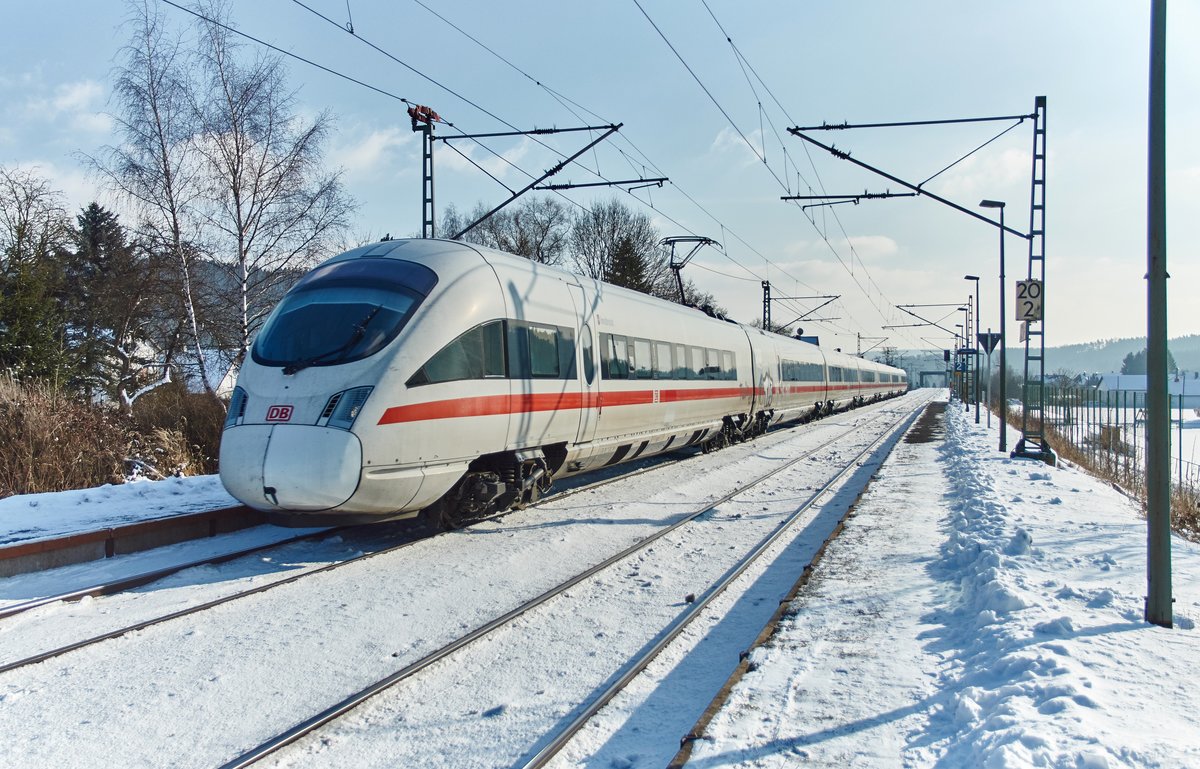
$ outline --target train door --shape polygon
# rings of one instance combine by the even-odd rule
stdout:
[[[597,320],[594,314],[595,301],[588,301],[589,291],[584,286],[574,285],[571,291],[572,299],[575,303],[579,324],[578,333],[580,405],[580,414],[576,443],[583,444],[591,442],[594,438],[599,417],[600,405],[600,385],[601,379],[598,360]]]

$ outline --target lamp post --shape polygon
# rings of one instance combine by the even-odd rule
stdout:
[[[960,397],[964,403],[964,407],[966,407],[965,383],[961,372],[959,368],[961,357],[960,352],[963,346],[964,324],[955,324],[956,331],[955,348],[953,358],[953,366],[958,382],[957,390]],[[957,310],[965,312],[965,308],[961,307]]]
[[[979,276],[969,275],[965,275],[963,279],[975,282],[975,305],[974,303],[975,327],[975,382],[974,395],[976,408],[975,409],[975,424],[980,424],[980,407],[979,403],[980,399],[980,357],[978,348],[979,342],[979,318],[981,313],[979,300],[980,280]]]
[[[999,451],[1007,452],[1007,411],[1006,378],[1007,373],[1006,358],[1005,278],[1005,261],[1004,252],[1005,240],[1004,217],[1005,202],[985,199],[979,205],[984,208],[999,208],[1000,252],[999,263],[1000,267],[999,278],[1000,347],[999,366],[1000,370],[999,393],[1000,408],[999,443]]]

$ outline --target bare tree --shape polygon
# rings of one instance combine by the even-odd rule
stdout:
[[[515,205],[497,212],[465,234],[463,240],[522,256],[536,262],[555,266],[562,265],[570,235],[571,217],[565,207],[554,198],[543,196],[532,196]],[[443,216],[441,232],[448,235],[458,232],[463,226],[480,218],[490,209],[480,202],[464,220],[453,206],[448,206]]]
[[[663,297],[673,297],[673,278],[669,266],[669,257],[658,244],[661,237],[646,214],[634,211],[615,199],[610,199],[576,215],[573,222],[570,243],[575,269],[581,274],[621,286]]]
[[[245,358],[252,336],[286,285],[339,243],[347,226],[352,201],[344,192],[337,173],[326,173],[322,166],[322,147],[332,125],[328,112],[307,123],[294,114],[294,93],[287,90],[284,66],[277,56],[259,55],[250,60],[225,26],[202,20],[200,65],[206,83],[196,109],[201,132],[196,146],[205,163],[205,215],[213,233],[216,261],[224,268],[234,289],[226,315],[236,319],[232,349],[235,366]],[[207,16],[220,20],[226,16],[220,3],[208,3]]]
[[[175,264],[184,326],[198,376],[207,392],[213,392],[208,372],[197,308],[197,289],[193,266],[203,236],[197,205],[203,187],[202,164],[194,139],[197,128],[188,79],[190,64],[178,38],[167,33],[158,5],[144,1],[132,6],[133,41],[123,50],[124,62],[118,69],[114,92],[117,110],[114,117],[121,144],[102,148],[99,158],[86,158],[117,194],[137,210],[139,235],[148,249],[170,255]],[[173,350],[161,352],[162,382],[169,381],[169,367],[174,361]]]
[[[29,170],[0,167],[0,274],[8,274],[21,266],[42,258],[65,243],[69,235],[69,225],[61,194],[53,189],[48,181]]]

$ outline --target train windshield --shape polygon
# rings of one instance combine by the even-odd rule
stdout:
[[[359,360],[375,354],[394,339],[436,282],[436,275],[426,267],[409,262],[391,259],[365,257],[318,267],[297,283],[268,317],[254,345],[252,353],[254,360],[263,365],[284,367],[284,374],[291,374],[308,367],[339,364]]]

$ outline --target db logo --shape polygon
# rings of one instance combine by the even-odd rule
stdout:
[[[292,418],[293,412],[293,406],[289,405],[273,405],[267,410],[266,421],[271,422],[287,422]]]

